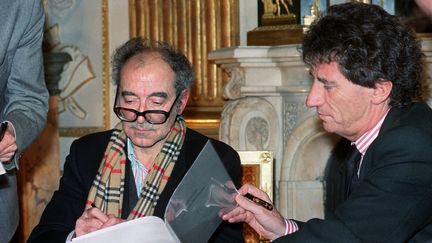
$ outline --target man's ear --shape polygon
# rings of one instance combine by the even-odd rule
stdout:
[[[181,97],[181,103],[179,109],[178,114],[182,114],[187,104],[187,102],[189,98],[190,94],[190,90],[187,89],[183,91],[182,92],[180,99]]]
[[[380,104],[387,101],[389,99],[392,89],[392,82],[388,80],[383,80],[383,79],[378,81],[373,89],[373,95],[372,102],[375,104]]]

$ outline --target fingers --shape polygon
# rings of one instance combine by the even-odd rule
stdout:
[[[86,217],[91,218],[95,218],[103,222],[104,224],[109,218],[109,217],[99,209],[95,207],[94,207],[87,209],[84,213]]]
[[[274,208],[270,210],[243,196],[248,193],[253,195],[269,203],[271,203],[270,199],[266,193],[251,185],[246,184],[239,189],[239,195],[237,195],[235,199],[238,205],[238,207],[223,216],[222,219],[226,220],[231,223],[236,222],[245,222],[249,224],[256,232],[263,236],[270,239],[274,239],[282,235],[285,231],[285,222],[281,214]]]
[[[242,208],[240,207],[236,207],[236,208],[229,212],[223,215],[222,214],[222,219],[225,220],[226,220],[231,223],[240,222],[244,222],[246,218],[246,215],[243,215],[247,212]]]
[[[245,184],[238,190],[241,195],[245,195],[245,194],[249,193],[259,198],[268,202],[272,202],[271,201],[268,195],[263,191],[259,189],[254,186],[249,184]]]
[[[113,215],[108,215],[108,219],[101,227],[101,229],[104,228],[115,225],[120,223],[125,222],[125,220],[118,218]]]
[[[0,161],[5,162],[9,162],[13,157],[17,150],[17,146],[15,137],[9,132],[7,131],[4,136],[2,140],[0,142]]]
[[[230,222],[245,222],[251,219],[256,214],[265,214],[271,212],[267,209],[255,203],[243,196],[244,194],[249,193],[263,199],[268,202],[271,202],[267,194],[255,187],[249,184],[244,184],[239,190],[240,195],[237,195],[235,199],[239,207],[237,207],[233,210],[223,215],[222,218],[223,220],[227,220]]]
[[[83,214],[77,219],[75,227],[75,232],[77,236],[80,236],[97,230],[102,228],[101,227],[109,220],[109,217],[103,213],[103,212],[96,208],[90,208],[86,210],[85,210]]]
[[[80,236],[97,230],[100,229],[103,224],[100,220],[89,218],[81,218],[81,217],[76,221],[75,232],[76,236]]]
[[[7,153],[0,156],[0,162],[7,162],[11,161],[15,153],[16,152],[9,152],[11,153]]]
[[[276,209],[270,210],[263,206],[259,204],[244,196],[242,196],[248,193],[260,199],[264,202],[268,204],[272,203],[267,194],[264,192],[250,185],[244,185],[247,187],[241,187],[239,191],[241,195],[236,195],[236,200],[237,204],[246,210],[250,211],[254,214],[264,214],[269,213]]]

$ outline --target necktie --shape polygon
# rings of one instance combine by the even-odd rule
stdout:
[[[356,146],[352,145],[351,153],[346,162],[346,194],[347,198],[349,196],[351,192],[353,187],[357,184],[359,178],[357,173],[359,168],[359,163],[361,158],[361,154],[356,147]]]

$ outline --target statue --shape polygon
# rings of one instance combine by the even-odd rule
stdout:
[[[274,14],[274,5],[273,0],[261,0],[261,1],[263,4],[264,8],[264,12],[263,17],[266,16],[273,16]]]
[[[261,0],[264,12],[261,18],[262,22],[262,26],[258,27],[253,30],[248,32],[247,41],[247,45],[276,45],[285,44],[300,43],[303,37],[303,31],[301,26],[297,24],[296,15],[290,11],[290,7],[294,6],[294,0]]]
[[[289,11],[289,9],[287,5],[284,0],[276,0],[277,12],[277,16],[281,16],[280,5],[281,4],[282,4],[287,14],[286,15],[290,16],[294,15]],[[287,1],[289,5],[292,6],[293,4],[292,0],[287,0],[286,3]]]
[[[320,16],[319,1],[320,0],[314,0],[314,2],[310,7],[310,15],[308,15],[304,16],[304,22],[305,30],[309,29],[308,28],[314,20]]]
[[[295,15],[291,13],[287,4],[288,2],[289,6],[293,6],[293,4],[292,0],[275,0],[275,3],[273,3],[273,0],[261,0],[264,6],[264,13],[262,17],[264,18],[269,17],[274,17],[276,13],[276,16],[283,16],[281,15],[294,16],[295,18]],[[280,5],[282,5],[285,10],[286,14],[282,14]]]

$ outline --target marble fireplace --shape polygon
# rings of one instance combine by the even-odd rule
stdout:
[[[283,45],[281,46],[242,46],[230,48],[219,49],[210,53],[208,59],[213,61],[229,76],[229,80],[225,87],[224,94],[228,100],[225,105],[222,113],[219,138],[233,147],[237,150],[270,150],[274,152],[274,202],[284,216],[301,220],[306,220],[313,217],[324,218],[325,181],[324,177],[325,169],[333,148],[340,138],[336,135],[324,131],[314,109],[307,108],[304,103],[311,81],[307,68],[302,61],[297,45]],[[422,43],[426,58],[427,71],[428,77],[432,77],[431,67],[432,59],[432,39],[424,39]]]

